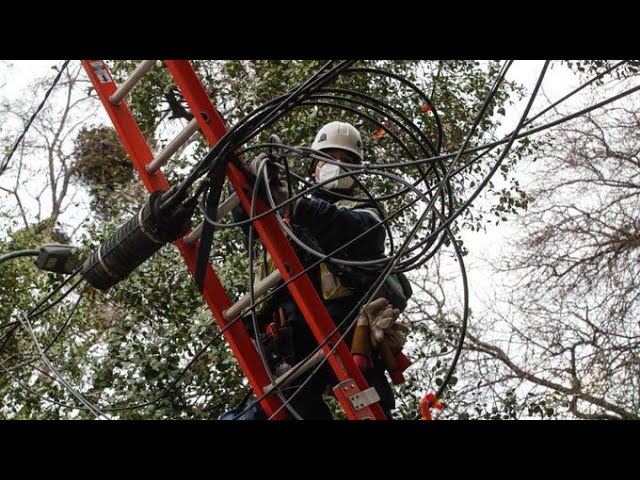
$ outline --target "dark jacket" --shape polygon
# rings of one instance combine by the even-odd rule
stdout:
[[[381,211],[372,203],[338,201],[331,202],[316,196],[307,198],[301,198],[296,206],[293,218],[293,223],[307,229],[317,240],[324,253],[329,253],[352,240],[381,221]],[[379,226],[371,231],[337,254],[336,258],[346,258],[354,260],[366,260],[378,258],[384,255],[384,244],[386,232],[383,226]]]

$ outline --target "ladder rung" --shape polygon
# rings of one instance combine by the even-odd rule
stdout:
[[[146,171],[151,174],[155,174],[157,170],[165,164],[170,158],[184,143],[188,141],[191,137],[199,128],[197,119],[194,117],[187,125],[154,159],[145,166]]]
[[[287,385],[320,362],[324,355],[324,353],[321,349],[316,352],[308,359],[300,364],[292,368],[280,376],[275,381],[275,387],[283,387]],[[274,385],[270,384],[264,386],[264,392],[266,393],[273,389]]]
[[[265,278],[254,284],[254,297],[257,298],[268,290],[276,285],[282,278],[279,270],[276,270]],[[233,320],[245,310],[250,304],[251,299],[249,294],[245,294],[243,297],[222,313],[227,320]]]
[[[109,101],[114,105],[119,105],[122,100],[133,88],[144,75],[146,73],[156,64],[156,60],[144,60],[138,65],[130,75],[109,98]]]
[[[234,193],[226,199],[218,208],[216,218],[218,221],[228,214],[228,213],[240,203],[240,201],[236,193]],[[203,223],[201,223],[196,227],[187,235],[183,239],[186,244],[190,245],[194,242],[201,237],[203,227]]]

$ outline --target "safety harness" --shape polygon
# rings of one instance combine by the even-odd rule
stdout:
[[[325,301],[330,301],[347,298],[356,295],[362,295],[373,283],[378,276],[378,272],[367,272],[340,264],[323,261],[308,272],[310,279]],[[278,295],[272,296],[266,301],[260,301],[272,292],[277,286],[256,298],[256,311],[263,341],[272,355],[272,359],[290,359],[294,355],[291,337],[291,328],[280,304],[283,298]],[[403,312],[412,293],[408,279],[401,273],[391,273],[379,290],[377,297],[383,296],[396,308]],[[256,281],[265,278],[276,269],[275,263],[268,253],[256,252],[253,268]],[[347,200],[339,200],[333,204],[338,208],[345,208],[357,211],[365,211],[381,221],[381,211],[370,203]],[[294,224],[293,229],[295,235],[308,246],[319,252],[324,253],[316,238],[304,228]],[[298,247],[296,252],[305,266],[316,262],[318,258]]]

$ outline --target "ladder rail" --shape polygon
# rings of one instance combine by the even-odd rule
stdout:
[[[82,64],[110,118],[143,183],[150,193],[159,189],[168,190],[169,185],[161,170],[152,175],[145,170],[146,165],[153,160],[153,156],[125,101],[115,105],[111,104],[110,97],[117,89],[106,64],[100,60],[81,60]],[[237,321],[225,331],[224,335],[241,367],[256,394],[263,394],[265,385],[270,384],[269,377],[248,332],[241,321]],[[221,329],[226,328],[229,323],[222,312],[233,305],[212,267],[209,263],[206,267],[204,286],[202,293],[206,303]],[[199,241],[195,241],[189,245],[180,239],[175,242],[190,272],[194,276]],[[273,414],[283,403],[276,397],[270,394],[260,403],[269,415]],[[286,419],[285,413],[281,412],[275,418]]]

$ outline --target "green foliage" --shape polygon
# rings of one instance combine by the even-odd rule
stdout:
[[[98,186],[114,189],[116,185],[123,184],[129,181],[133,176],[133,166],[120,142],[114,129],[109,127],[96,127],[92,128],[83,128],[77,136],[75,144],[75,156],[74,169],[81,181],[94,188]]]
[[[15,312],[25,308],[29,305],[30,298],[28,294],[33,286],[38,286],[45,288],[51,285],[57,276],[53,274],[42,275],[33,266],[33,257],[22,257],[3,262],[0,266],[0,313],[0,325],[14,319]],[[53,236],[54,226],[50,220],[46,220],[31,227],[10,233],[8,240],[0,243],[0,254],[21,250],[36,249],[42,244],[54,242]]]
[[[74,161],[72,165],[72,171],[82,184],[87,187],[92,197],[91,202],[94,211],[99,218],[109,218],[116,214],[120,206],[112,200],[118,197],[118,193],[128,188],[134,178],[134,170],[130,159],[120,142],[114,129],[110,127],[102,126],[91,128],[83,128],[75,139]]]
[[[164,247],[152,260],[145,263],[126,280],[106,293],[101,293],[91,290],[88,294],[87,304],[91,306],[92,328],[96,330],[95,344],[100,344],[102,353],[86,359],[85,372],[91,372],[92,395],[96,398],[103,398],[119,406],[135,405],[153,399],[167,389],[182,371],[188,361],[195,356],[214,335],[217,330],[212,319],[174,247]],[[243,394],[242,376],[223,340],[219,338],[188,371],[181,381],[156,403],[143,409],[118,411],[117,415],[122,418],[215,418]],[[127,215],[123,215],[87,233],[86,240],[104,238],[126,220]]]
[[[134,117],[138,123],[140,129],[145,137],[149,138],[153,138],[157,124],[164,113],[160,107],[165,100],[165,96],[171,81],[171,76],[164,66],[161,68],[153,68],[146,73],[139,87],[134,88],[127,98],[128,103],[136,106],[132,110]],[[134,61],[130,60],[126,61],[121,60],[110,63],[110,68],[116,82],[121,83],[126,79],[140,61]]]
[[[20,364],[36,355],[36,351],[30,338],[22,327],[14,331],[13,328],[1,328],[11,322],[18,322],[23,315],[34,307],[37,299],[45,297],[43,292],[51,292],[59,286],[65,277],[61,275],[39,271],[33,266],[33,257],[24,257],[7,261],[0,266],[0,344],[2,348],[3,369],[0,373],[0,418],[31,418],[58,419],[61,414],[58,407],[51,409],[49,403],[44,402],[25,387],[30,385],[40,394],[48,393],[48,398],[61,401],[62,393],[60,388],[51,384],[51,380],[44,372],[30,368],[17,368]],[[56,241],[55,229],[52,220],[45,220],[29,228],[10,232],[8,241],[0,244],[0,252],[5,252],[27,249],[35,249],[42,244]],[[34,329],[39,337],[45,336],[60,327],[64,312],[53,308],[46,316],[46,322],[41,324],[34,321]]]

